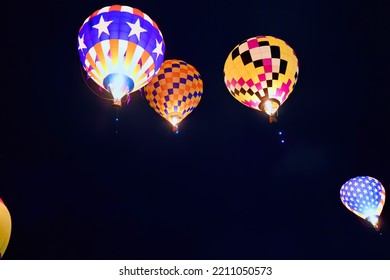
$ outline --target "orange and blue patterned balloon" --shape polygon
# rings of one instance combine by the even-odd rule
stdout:
[[[201,99],[203,92],[203,82],[199,73],[195,68],[195,67],[181,60],[172,59],[164,61],[159,72],[144,88],[144,96],[148,103],[156,112],[170,123],[174,132],[178,134],[178,124],[182,121],[197,107]]]
[[[244,105],[256,110],[264,111],[270,118],[270,122],[276,122],[276,117],[278,109],[286,100],[293,90],[297,82],[299,70],[297,57],[293,49],[287,43],[280,39],[272,36],[257,36],[245,40],[236,46],[230,53],[225,61],[224,70],[224,81],[227,88],[233,97]]]
[[[372,177],[368,176],[358,176],[349,180],[342,185],[340,192],[340,197],[342,202],[346,208],[355,214],[359,217],[369,222],[375,229],[379,229],[379,218],[385,203],[385,190],[382,184],[376,179]]]
[[[11,234],[11,227],[12,225],[10,213],[8,209],[0,197],[0,259],[2,258],[8,246]]]
[[[88,76],[98,85],[107,91],[112,94],[113,105],[121,106],[121,99],[125,96],[140,89],[148,83],[159,70],[161,65],[164,60],[165,46],[164,40],[162,34],[157,25],[148,15],[137,9],[128,6],[116,5],[105,7],[96,11],[87,18],[82,25],[78,34],[78,51],[82,65]]]

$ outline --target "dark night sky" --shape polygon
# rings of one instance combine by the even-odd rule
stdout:
[[[3,259],[390,259],[390,210],[386,203],[382,215],[382,235],[366,226],[340,202],[339,192],[341,185],[354,176],[375,176],[390,192],[389,128],[390,118],[389,65],[389,18],[384,1],[211,1],[72,1],[10,2],[3,11],[3,61],[2,90],[0,195],[12,215],[12,236]],[[125,4],[144,11],[158,24],[166,44],[165,59],[181,59],[196,67],[204,81],[204,93],[200,104],[181,124],[181,134],[173,135],[169,124],[153,111],[139,93],[133,93],[131,103],[121,108],[118,134],[115,133],[114,110],[109,102],[94,95],[83,81],[77,49],[77,33],[85,18],[98,9],[111,4]],[[241,41],[257,35],[271,35],[285,40],[297,52],[300,68],[299,79],[293,92],[280,109],[278,123],[271,125],[265,115],[242,105],[231,96],[223,82],[223,66],[229,52]],[[280,144],[279,129],[286,134],[286,144]]]

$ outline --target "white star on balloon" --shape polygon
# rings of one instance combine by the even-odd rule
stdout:
[[[84,35],[81,37],[82,38],[78,37],[78,43],[79,45],[78,50],[86,49],[87,47],[84,42],[84,36],[86,34],[82,34]]]
[[[131,35],[136,35],[138,39],[139,42],[140,38],[140,34],[143,32],[146,32],[147,30],[141,27],[140,24],[139,19],[137,19],[137,20],[134,24],[132,23],[127,22],[130,28],[131,29],[129,34],[128,37],[133,36]]]
[[[98,36],[99,38],[102,32],[103,32],[109,35],[108,26],[114,21],[108,21],[106,22],[103,17],[104,16],[101,16],[98,24],[94,25],[93,27],[97,29],[98,29]]]
[[[159,55],[163,55],[162,48],[163,43],[162,40],[160,44],[156,38],[156,47],[153,51],[153,53],[156,53],[157,54],[156,59],[157,59]]]

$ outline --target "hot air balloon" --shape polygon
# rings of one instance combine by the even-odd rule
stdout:
[[[377,230],[380,228],[379,222],[379,218],[383,208],[385,201],[385,190],[382,184],[376,179],[372,177],[368,176],[359,176],[351,179],[342,185],[340,192],[340,197],[342,202],[346,208],[358,216],[366,221],[370,224]]]
[[[5,205],[1,198],[0,199],[0,259],[1,259],[5,252],[7,248],[10,239],[11,231],[11,217],[7,207]]]
[[[287,43],[280,39],[272,36],[256,36],[243,41],[232,50],[225,61],[224,70],[224,81],[227,88],[233,97],[246,106],[256,110],[262,111],[269,115],[269,120],[272,124],[277,121],[276,117],[279,109],[289,96],[293,90],[297,82],[299,69],[297,56],[294,51]]]
[[[104,92],[109,94],[114,106],[120,107],[122,103],[122,98],[129,97],[129,94],[138,90],[147,84],[150,80],[158,71],[164,59],[165,45],[162,34],[157,25],[150,17],[138,9],[127,6],[117,5],[108,6],[96,11],[85,20],[80,29],[78,35],[78,50],[81,62],[87,76],[93,80],[99,87],[104,88],[101,95],[104,96]]]
[[[159,72],[144,88],[144,97],[152,108],[172,125],[173,132],[178,133],[178,124],[182,121],[196,108],[200,101],[203,93],[203,82],[198,71],[191,65],[181,60],[172,59],[164,61]]]

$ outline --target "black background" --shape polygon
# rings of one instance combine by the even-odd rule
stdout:
[[[389,208],[384,204],[381,234],[366,226],[340,202],[339,191],[343,183],[356,176],[372,176],[390,187],[389,156],[389,18],[384,1],[202,1],[69,1],[8,2],[2,12],[2,71],[0,195],[12,215],[12,236],[3,259],[390,259]],[[204,84],[204,92],[200,105],[181,123],[179,135],[172,134],[169,124],[150,108],[138,92],[133,94],[130,104],[122,107],[118,130],[115,134],[115,111],[109,102],[94,95],[84,83],[77,50],[78,30],[86,18],[96,10],[111,4],[125,4],[139,9],[150,16],[159,26],[166,44],[165,59],[180,59],[192,64],[201,74]],[[296,87],[279,111],[278,124],[270,125],[265,115],[242,105],[231,96],[223,82],[223,66],[229,52],[241,41],[257,35],[269,35],[283,39],[294,49],[299,59],[300,71]],[[283,145],[278,131],[283,131]]]

